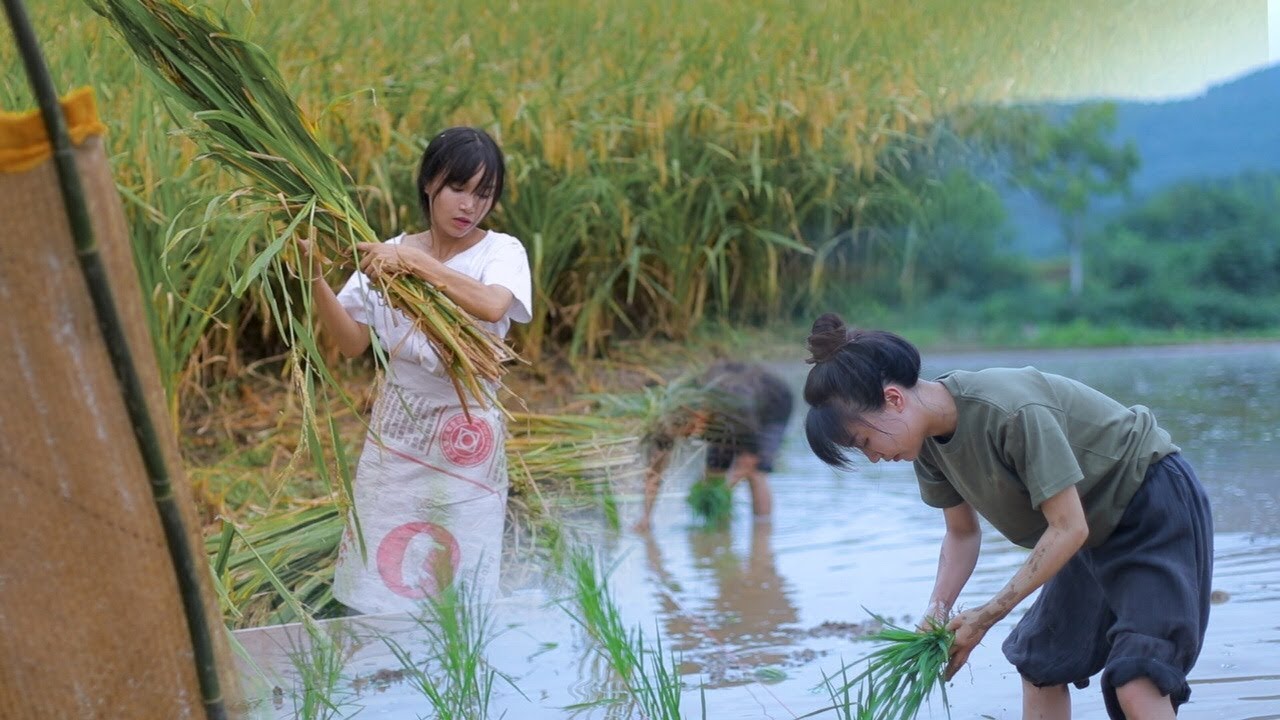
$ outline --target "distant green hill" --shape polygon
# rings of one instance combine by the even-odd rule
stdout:
[[[1161,103],[1116,102],[1118,123],[1116,140],[1133,142],[1141,155],[1141,165],[1132,182],[1135,201],[1179,182],[1228,178],[1251,171],[1280,173],[1280,65],[1274,65],[1212,88],[1196,97]],[[1003,193],[1018,247],[1035,256],[1053,256],[1063,251],[1056,216],[1027,194],[1013,189]],[[1117,199],[1098,205],[1095,215],[1098,222],[1121,204]],[[1070,113],[1075,105],[1046,106],[1046,110],[1054,115]]]

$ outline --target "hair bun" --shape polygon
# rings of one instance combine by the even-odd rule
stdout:
[[[812,356],[807,362],[816,364],[830,360],[848,341],[848,329],[842,318],[834,313],[825,313],[815,320],[810,334],[807,341],[807,346]]]

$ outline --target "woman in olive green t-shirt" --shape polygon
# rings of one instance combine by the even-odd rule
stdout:
[[[991,627],[1039,588],[1041,593],[1004,644],[1003,651],[1023,677],[1024,717],[1070,718],[1069,683],[1082,687],[1100,670],[1106,707],[1111,718],[1172,718],[1191,693],[1185,677],[1198,658],[1207,623],[1212,574],[1212,521],[1207,498],[1194,473],[1146,406],[1127,407],[1079,382],[1031,368],[950,372],[933,381],[919,379],[920,355],[913,345],[891,332],[849,330],[838,316],[829,313],[816,320],[808,342],[813,364],[805,386],[807,440],[817,456],[829,465],[848,467],[856,450],[871,460],[913,461],[923,502],[943,510],[946,527],[937,576],[925,617],[944,621],[957,634],[945,677],[951,678]],[[1031,554],[1000,592],[981,606],[951,616],[951,607],[974,570],[980,550],[979,516]]]

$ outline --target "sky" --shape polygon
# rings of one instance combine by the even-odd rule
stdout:
[[[1155,101],[1183,98],[1200,94],[1208,88],[1280,61],[1280,0],[1117,0],[1105,10],[1085,4],[1074,5],[1079,10],[1059,18],[1055,27],[1045,28],[1045,35],[1014,93],[1023,99],[1046,100],[1072,100],[1093,97]]]

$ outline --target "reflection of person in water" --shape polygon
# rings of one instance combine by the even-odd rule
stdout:
[[[786,627],[797,622],[798,614],[788,595],[784,580],[778,573],[771,544],[772,524],[766,519],[752,523],[749,553],[745,562],[733,548],[733,534],[728,530],[710,531],[692,528],[688,535],[695,566],[700,577],[710,573],[716,585],[710,598],[680,597],[680,583],[666,571],[659,546],[651,535],[644,536],[649,567],[658,580],[661,614],[665,619],[666,635],[675,641],[672,649],[687,652],[700,648],[709,653],[731,652],[733,665],[749,669],[778,664],[788,660],[784,648],[792,643],[794,636]],[[723,679],[726,663],[712,658],[700,662],[712,680]]]
[[[768,517],[772,511],[772,495],[768,483],[793,407],[792,391],[784,380],[758,364],[733,361],[717,361],[699,379],[705,393],[698,407],[692,408],[689,419],[674,421],[674,429],[656,441],[651,450],[645,477],[644,512],[634,528],[641,533],[647,531],[665,471],[670,462],[675,439],[696,436],[706,441],[706,467],[710,473],[722,473],[730,490],[745,479],[751,491],[753,514],[756,518]]]

